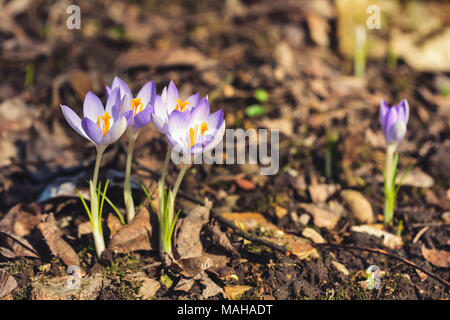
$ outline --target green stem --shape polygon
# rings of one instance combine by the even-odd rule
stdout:
[[[176,181],[172,191],[165,192],[162,184],[164,180],[160,180],[160,214],[159,218],[160,222],[159,224],[160,230],[160,254],[166,253],[170,254],[172,252],[171,239],[171,233],[172,227],[174,223],[174,204],[176,196],[184,176],[189,165],[183,164]]]
[[[135,210],[134,203],[132,195],[130,179],[131,175],[131,170],[133,154],[134,146],[135,141],[137,137],[137,134],[133,135],[129,135],[129,140],[127,152],[126,168],[124,186],[124,201],[126,209],[127,221],[129,223],[134,219],[135,215]]]
[[[175,200],[178,190],[185,174],[188,167],[188,165],[183,163],[182,167],[176,181],[174,185],[173,192],[173,200]]]
[[[364,76],[366,60],[366,30],[364,26],[359,25],[355,27],[355,45],[354,68],[354,75],[358,77]]]
[[[100,257],[102,252],[105,250],[105,245],[102,233],[102,227],[100,219],[99,207],[97,191],[97,187],[99,170],[103,153],[105,149],[104,147],[97,147],[97,155],[94,170],[93,179],[90,184],[90,195],[91,213],[93,230],[93,234],[96,252],[98,257]]]
[[[168,168],[171,156],[172,151],[172,147],[169,146],[167,150],[166,156],[164,162],[164,164],[162,170],[161,180],[163,185],[164,185],[166,177],[167,177],[168,172]]]
[[[394,169],[394,157],[396,146],[396,144],[389,144],[387,148],[386,154],[385,171],[385,186],[386,184],[385,190],[386,194],[385,195],[385,204],[384,209],[385,223],[386,225],[391,223],[393,216],[393,209],[394,205],[393,203],[394,199],[395,185],[395,181],[393,181],[395,167]]]

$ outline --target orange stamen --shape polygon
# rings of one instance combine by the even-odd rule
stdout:
[[[134,98],[136,99],[132,99],[131,102],[133,113],[134,116],[138,113],[142,111],[143,105],[140,98]]]
[[[175,107],[176,110],[182,112],[186,111],[186,106],[191,104],[189,103],[191,102],[185,101],[182,102],[180,99],[177,99],[177,103]]]
[[[201,125],[201,134],[204,135],[204,134],[208,129],[206,121],[205,123],[204,121]]]
[[[104,137],[110,128],[110,119],[112,119],[108,112],[105,112],[105,114],[98,117],[98,125],[99,127],[102,131]],[[103,125],[101,125],[101,120],[103,121]]]
[[[194,125],[194,127],[192,127],[189,129],[190,147],[191,149],[195,143],[197,139],[198,131],[199,128],[198,125]]]

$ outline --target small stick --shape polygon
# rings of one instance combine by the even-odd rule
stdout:
[[[446,280],[443,279],[429,271],[417,265],[411,261],[394,254],[382,249],[353,246],[344,245],[336,244],[315,244],[311,244],[316,247],[327,247],[347,249],[364,251],[384,255],[393,258],[402,262],[424,273],[438,281],[443,284],[448,288],[450,288],[450,283]]]

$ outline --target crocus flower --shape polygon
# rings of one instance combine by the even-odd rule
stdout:
[[[83,108],[84,118],[81,120],[79,116],[71,109],[65,105],[60,105],[65,118],[72,128],[85,138],[93,142],[98,147],[105,147],[119,139],[127,128],[127,121],[126,117],[120,114],[120,93],[118,89],[111,91],[106,103],[106,107],[105,109],[100,99],[94,94],[92,92],[88,92],[84,101]]]
[[[128,120],[128,139],[127,157],[125,173],[124,188],[124,201],[126,206],[127,218],[129,223],[135,216],[135,211],[130,182],[132,158],[133,154],[135,140],[136,140],[142,128],[152,121],[153,105],[156,94],[156,87],[154,81],[150,81],[145,84],[134,99],[129,86],[121,79],[115,76],[111,88],[106,86],[107,95],[111,93],[115,90],[119,90],[121,103],[120,113],[124,115]]]
[[[115,89],[119,89],[120,93],[120,99],[122,100],[121,107],[121,114],[124,114],[129,120],[129,127],[135,130],[139,130],[151,122],[153,110],[153,105],[156,94],[156,87],[154,81],[147,82],[140,90],[135,98],[133,98],[132,92],[124,81],[118,77],[115,77],[111,87],[106,86],[107,96]]]
[[[211,115],[208,99],[204,98],[189,112],[184,112],[175,110],[169,115],[167,140],[171,147],[176,151],[185,153],[196,154],[212,149],[222,140],[225,129],[225,122],[223,118],[223,111],[219,110]]]
[[[389,107],[387,103],[383,100],[381,101],[379,114],[381,126],[382,126],[385,138],[388,144],[398,144],[402,140],[406,133],[407,124],[409,116],[409,106],[406,98],[400,102],[398,106],[396,105]]]
[[[183,100],[180,98],[178,90],[172,80],[168,87],[163,89],[161,96],[157,95],[155,99],[153,115],[152,117],[154,126],[158,129],[161,133],[166,134],[169,132],[168,128],[169,118],[171,114],[175,111],[182,113],[190,112],[194,108],[196,107],[200,100],[200,94],[198,93],[192,95],[185,100]]]

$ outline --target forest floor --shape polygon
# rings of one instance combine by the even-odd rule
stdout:
[[[275,5],[270,1],[248,1],[228,6],[218,1],[175,1],[162,8],[147,0],[138,5],[131,2],[79,1],[82,13],[82,30],[67,31],[65,1],[43,1],[2,12],[10,18],[0,30],[0,135],[0,299],[409,299],[449,299],[450,257],[450,171],[449,98],[440,90],[442,81],[450,82],[446,74],[417,72],[400,59],[396,66],[387,66],[385,61],[368,60],[364,78],[350,76],[351,64],[338,53],[336,36],[329,32],[329,42],[324,46],[317,34],[311,35],[311,15],[320,20],[317,28],[335,28],[336,20],[307,2],[285,1],[284,5]],[[155,80],[158,92],[172,79],[185,97],[195,92],[208,95],[212,110],[224,109],[227,128],[280,129],[278,174],[261,176],[259,164],[193,165],[182,183],[177,205],[181,212],[174,236],[174,259],[161,259],[158,254],[156,213],[140,188],[140,183],[154,190],[167,147],[166,139],[151,125],[142,132],[136,144],[133,168],[135,202],[140,212],[134,222],[124,227],[108,205],[103,215],[107,248],[101,259],[96,258],[88,217],[75,191],[88,192],[87,180],[91,177],[96,150],[66,124],[58,105],[66,104],[80,114],[85,93],[91,89],[104,100],[104,88],[118,74],[136,93],[146,81]],[[407,135],[398,147],[400,172],[414,165],[399,193],[392,227],[383,227],[383,174],[385,145],[377,110],[382,98],[391,104],[407,98],[411,111]],[[122,188],[127,135],[120,142],[108,148],[103,159],[100,180],[110,179],[109,197],[123,211]],[[69,265],[81,266],[81,290],[66,290],[68,275],[65,271]],[[381,288],[370,290],[367,285],[366,269],[373,264],[381,270]],[[172,164],[168,181],[174,182],[178,169]],[[256,91],[267,93],[267,100],[255,96]]]

